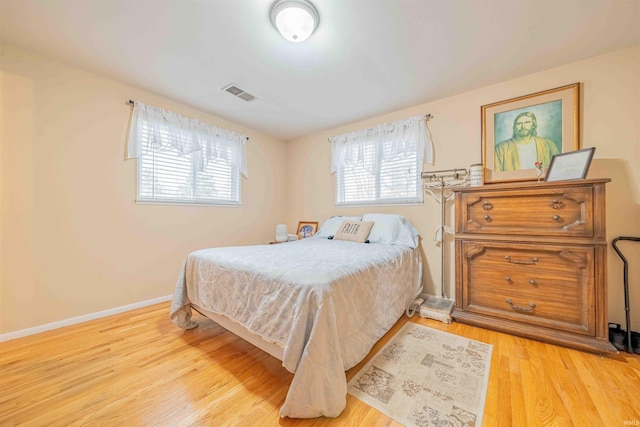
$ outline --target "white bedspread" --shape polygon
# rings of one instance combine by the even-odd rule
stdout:
[[[337,417],[346,405],[346,370],[356,365],[366,356],[372,347],[396,322],[421,288],[421,263],[418,251],[401,245],[367,244],[317,238],[309,238],[284,244],[215,248],[193,252],[187,258],[177,283],[171,309],[171,318],[179,327],[188,328],[197,326],[191,319],[191,303],[234,320],[265,339],[283,346],[283,366],[295,375],[280,413],[281,417],[308,418],[322,416]]]

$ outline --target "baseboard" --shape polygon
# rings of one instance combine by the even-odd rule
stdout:
[[[0,342],[3,342],[31,335],[72,325],[109,316],[127,311],[167,301],[171,300],[172,295],[165,296],[132,304],[76,317],[25,329],[0,335]]]

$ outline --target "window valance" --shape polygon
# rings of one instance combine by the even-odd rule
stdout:
[[[246,136],[241,134],[180,115],[176,113],[147,105],[136,101],[134,105],[129,134],[127,158],[137,158],[153,150],[174,150],[181,156],[190,155],[193,164],[201,171],[211,160],[222,159],[238,169],[243,176],[248,177],[246,154]]]
[[[421,115],[390,123],[383,124],[375,127],[354,131],[329,138],[332,148],[332,157],[331,172],[334,173],[342,167],[356,165],[361,167],[373,174],[378,174],[381,163],[417,155],[419,165],[424,162],[433,163],[433,149],[431,140],[427,129],[425,116]]]

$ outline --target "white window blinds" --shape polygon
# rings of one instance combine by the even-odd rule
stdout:
[[[137,102],[133,111],[128,147],[128,158],[138,158],[138,201],[145,202],[224,205],[240,205],[240,175],[247,177],[246,154],[246,137],[240,134]]]
[[[423,198],[421,174],[424,162],[432,163],[432,145],[426,126],[425,116],[419,116],[371,128],[352,132],[330,138],[332,149],[332,173],[336,173],[336,205],[376,204],[402,204],[421,203]]]

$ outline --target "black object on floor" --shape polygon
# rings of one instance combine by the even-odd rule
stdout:
[[[633,331],[631,333],[631,347],[634,353],[639,354],[640,354],[640,333]]]
[[[620,324],[613,323],[609,323],[609,340],[617,350],[621,351],[625,351],[626,341],[626,332],[621,328]]]

